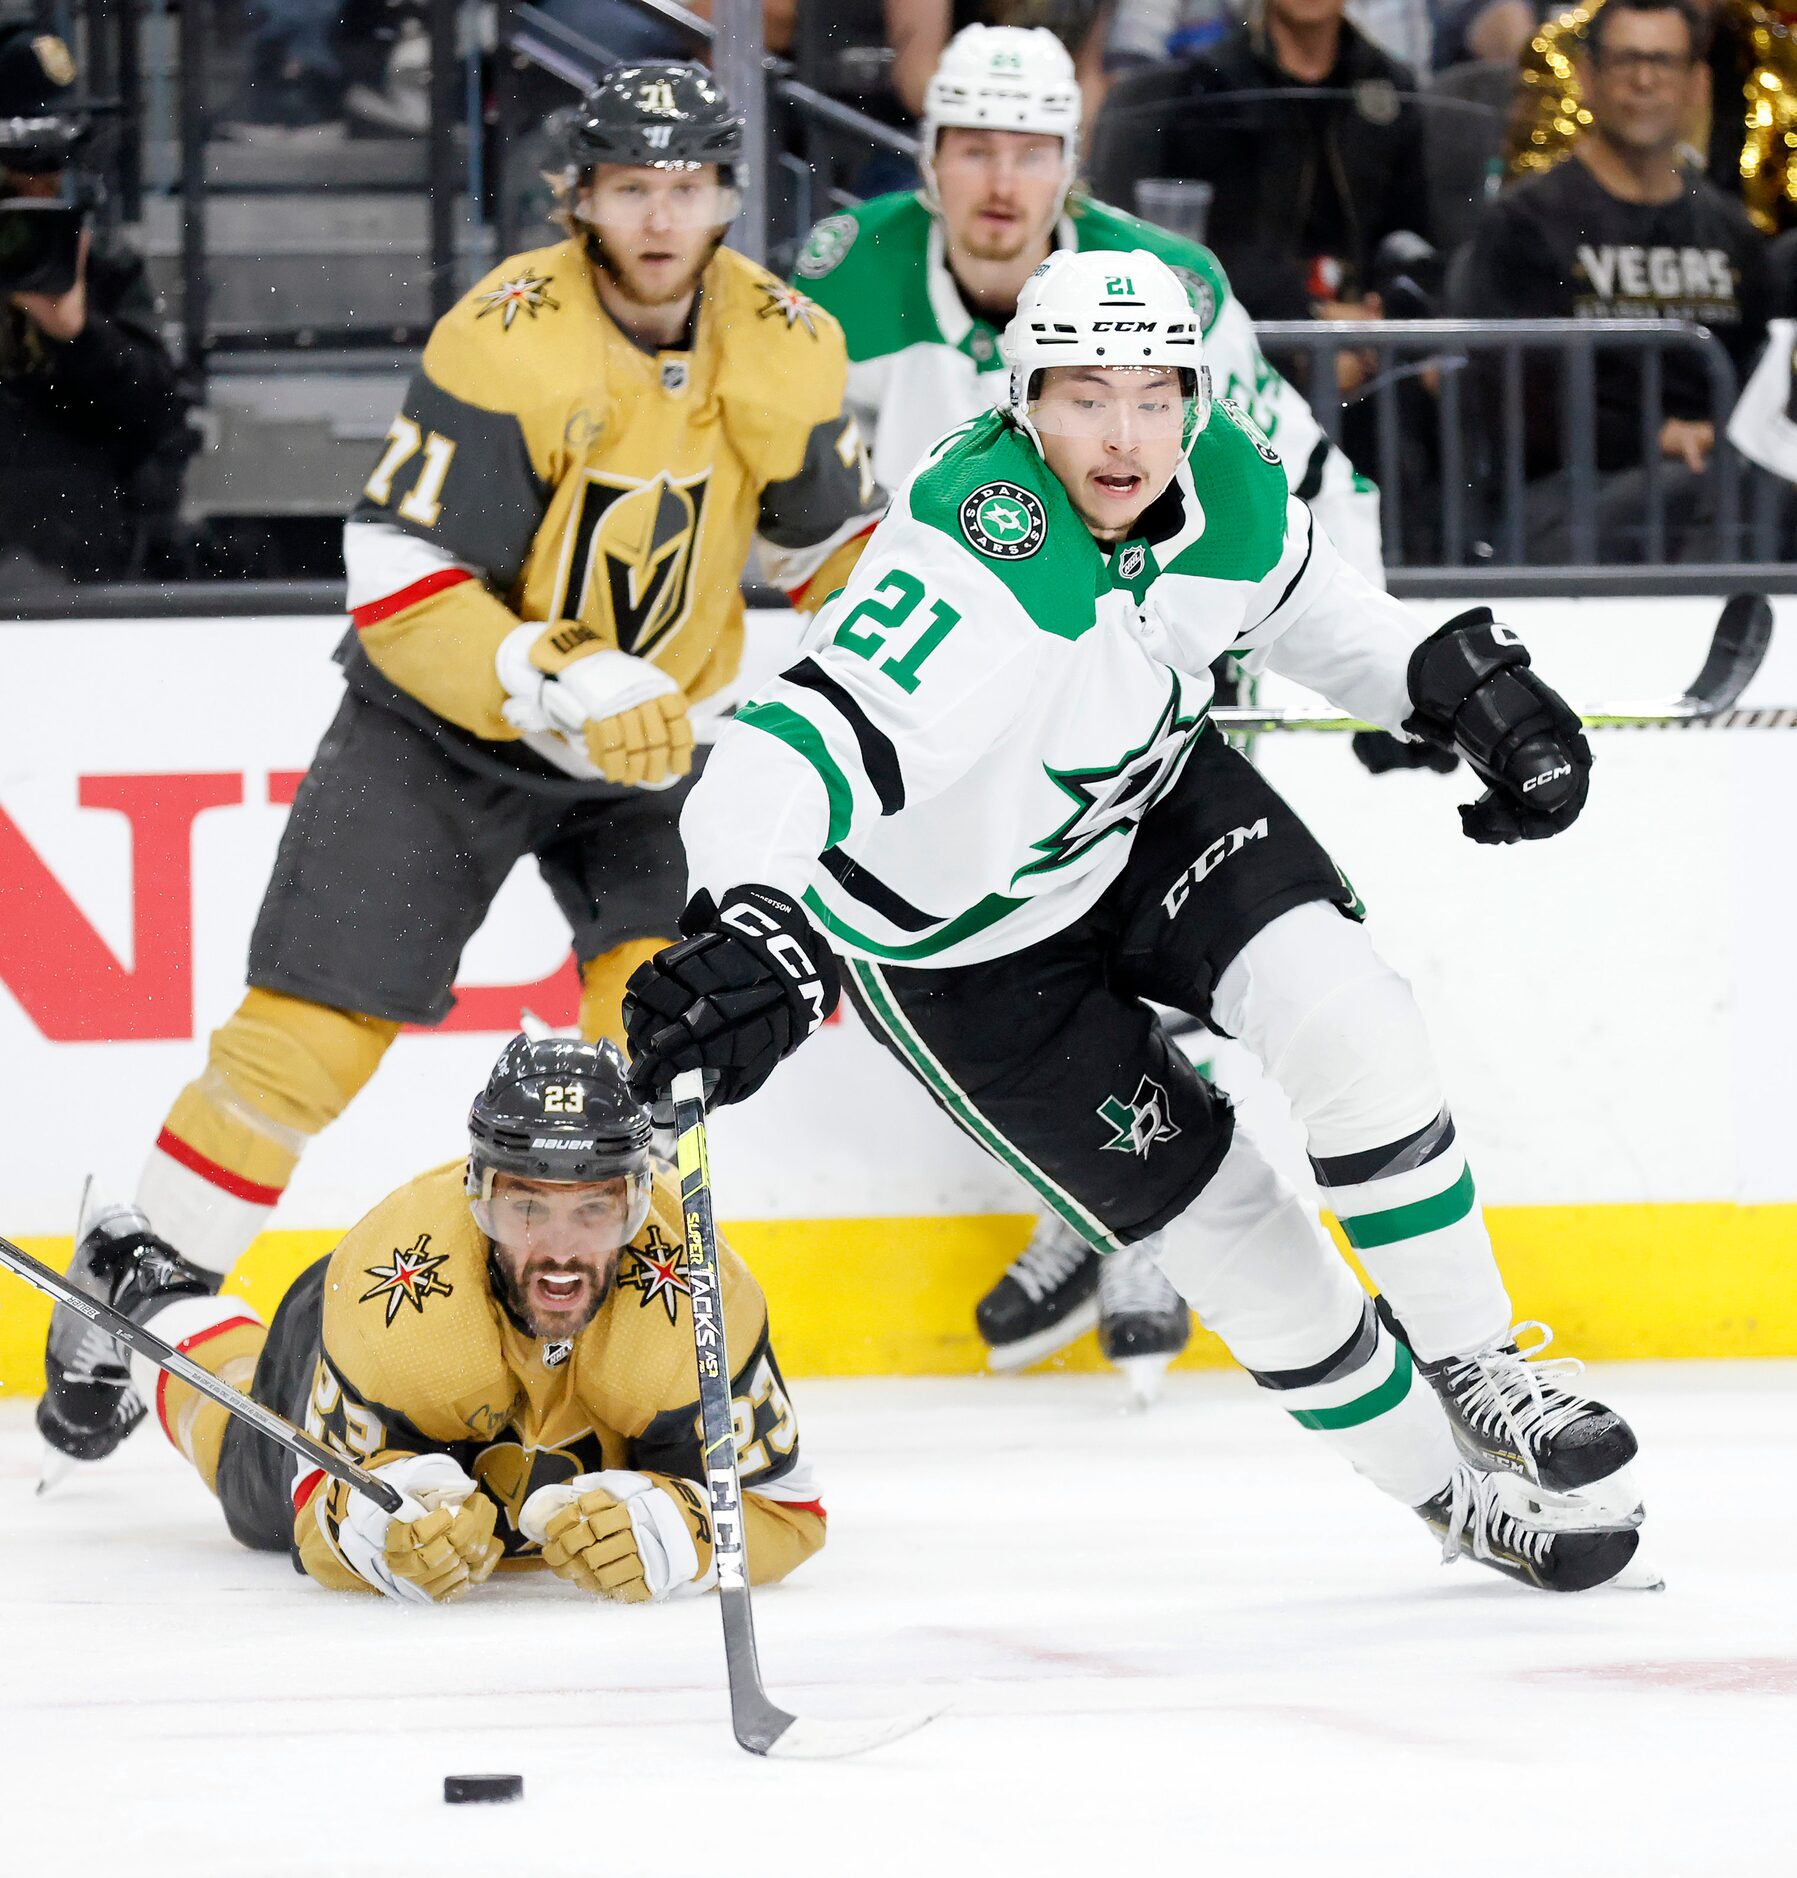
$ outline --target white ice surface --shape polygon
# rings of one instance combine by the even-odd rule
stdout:
[[[1558,1597],[1524,1591],[1467,1562],[1443,1569],[1428,1534],[1232,1374],[1180,1377],[1153,1415],[1121,1417],[1114,1378],[802,1383],[803,1437],[824,1475],[831,1542],[793,1581],[757,1597],[762,1662],[774,1699],[819,1716],[951,1704],[923,1733],[848,1764],[769,1764],[738,1751],[728,1730],[715,1606],[596,1607],[550,1580],[496,1581],[461,1606],[422,1611],[328,1593],[232,1543],[200,1485],[152,1433],[40,1499],[27,1404],[0,1408],[0,1872],[53,1878],[76,1873],[652,1878],[911,1878],[1117,1872],[1454,1878],[1797,1872],[1797,1494],[1797,1363],[1606,1367],[1594,1380],[1641,1433],[1648,1541],[1668,1590]],[[444,1774],[522,1772],[523,1805],[447,1808]]]

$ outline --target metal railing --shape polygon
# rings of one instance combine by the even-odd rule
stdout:
[[[1571,565],[1591,566],[1615,551],[1600,539],[1599,356],[1608,353],[1638,357],[1641,520],[1637,559],[1663,563],[1670,547],[1667,497],[1675,473],[1662,454],[1667,354],[1693,354],[1703,373],[1714,440],[1706,477],[1707,532],[1712,562],[1771,561],[1777,554],[1777,488],[1729,447],[1724,431],[1739,388],[1732,360],[1711,330],[1685,321],[1555,319],[1514,321],[1438,320],[1259,322],[1255,331],[1269,356],[1301,359],[1307,395],[1326,435],[1340,443],[1355,407],[1370,411],[1371,459],[1361,424],[1361,466],[1381,487],[1388,565],[1406,565],[1406,504],[1417,492],[1411,465],[1427,440],[1436,466],[1431,537],[1444,570],[1467,564],[1530,566],[1530,455],[1541,456],[1540,413],[1529,408],[1547,370],[1557,379],[1558,471],[1563,471]],[[1373,373],[1350,392],[1339,388],[1343,358],[1371,354]],[[1432,413],[1433,439],[1417,434],[1425,409]],[[1426,397],[1403,396],[1405,387],[1426,387]]]

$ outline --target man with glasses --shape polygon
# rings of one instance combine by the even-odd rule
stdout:
[[[699,725],[720,715],[743,648],[741,576],[752,541],[796,605],[806,608],[840,587],[883,503],[843,400],[846,360],[836,321],[775,276],[721,245],[738,205],[744,120],[700,67],[615,67],[563,124],[562,241],[506,259],[438,323],[344,534],[352,629],[339,652],[347,694],[296,797],[251,942],[247,997],[212,1039],[206,1068],[177,1098],[148,1163],[137,1199],[154,1227],[219,1279],[269,1219],[305,1146],[363,1087],[404,1023],[437,1024],[449,1011],[460,954],[515,864],[533,856],[570,926],[583,981],[582,1034],[617,1038],[623,981],[674,930],[685,887],[675,820],[692,772]]]
[[[1580,83],[1593,121],[1568,158],[1546,174],[1517,184],[1485,210],[1475,238],[1464,307],[1484,317],[1652,318],[1696,322],[1717,334],[1742,378],[1761,342],[1771,307],[1764,243],[1741,206],[1689,166],[1681,138],[1704,77],[1709,25],[1692,0],[1608,0],[1591,23],[1580,62]],[[1642,559],[1646,508],[1641,355],[1598,350],[1595,369],[1599,548],[1606,558]],[[1668,554],[1700,539],[1706,524],[1709,462],[1716,442],[1707,372],[1694,349],[1671,347],[1661,353],[1662,415],[1656,438],[1667,510]],[[1571,559],[1569,472],[1564,462],[1564,402],[1559,371],[1543,360],[1527,374],[1526,423],[1530,553],[1542,561]]]

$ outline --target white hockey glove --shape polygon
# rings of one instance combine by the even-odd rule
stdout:
[[[405,1498],[400,1512],[389,1514],[363,1493],[350,1492],[346,1514],[339,1529],[339,1547],[352,1569],[383,1594],[402,1602],[433,1603],[454,1600],[489,1577],[504,1548],[495,1534],[497,1506],[447,1454],[409,1456],[372,1470]]]
[[[651,789],[665,788],[690,771],[694,738],[685,695],[669,675],[648,661],[611,647],[588,650],[565,659],[552,641],[568,624],[557,627],[526,623],[507,635],[496,654],[496,672],[509,697],[501,712],[530,746],[572,774]]]
[[[713,1550],[703,1497],[693,1483],[673,1477],[611,1469],[538,1489],[525,1502],[519,1513],[519,1530],[542,1546],[544,1558],[556,1575],[597,1595],[625,1602],[657,1601],[706,1588]]]

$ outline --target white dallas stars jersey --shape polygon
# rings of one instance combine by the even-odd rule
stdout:
[[[1007,385],[997,329],[968,310],[946,262],[942,224],[916,192],[887,194],[826,218],[813,231],[795,265],[795,279],[841,323],[849,349],[848,402],[872,451],[875,475],[888,489],[902,485],[943,432],[991,408]],[[1384,585],[1377,491],[1324,436],[1307,402],[1261,354],[1247,310],[1233,295],[1223,268],[1209,250],[1087,197],[1075,195],[1056,229],[1056,248],[1082,251],[1147,249],[1181,276],[1199,314],[1214,391],[1246,412],[1279,455],[1290,489],[1310,502],[1340,551],[1375,584]]]
[[[1349,568],[1286,485],[1276,458],[1245,416],[1219,402],[1171,486],[1141,519],[1137,537],[1106,549],[1096,542],[1026,436],[996,411],[955,432],[905,487],[843,590],[814,620],[800,661],[737,715],[681,821],[695,890],[762,882],[801,899],[841,953],[878,961],[939,967],[1002,957],[1063,928],[1089,909],[1124,866],[1140,819],[1172,784],[1204,723],[1213,690],[1208,667],[1225,652],[1281,671],[1394,731],[1411,710],[1405,672],[1426,625]]]

